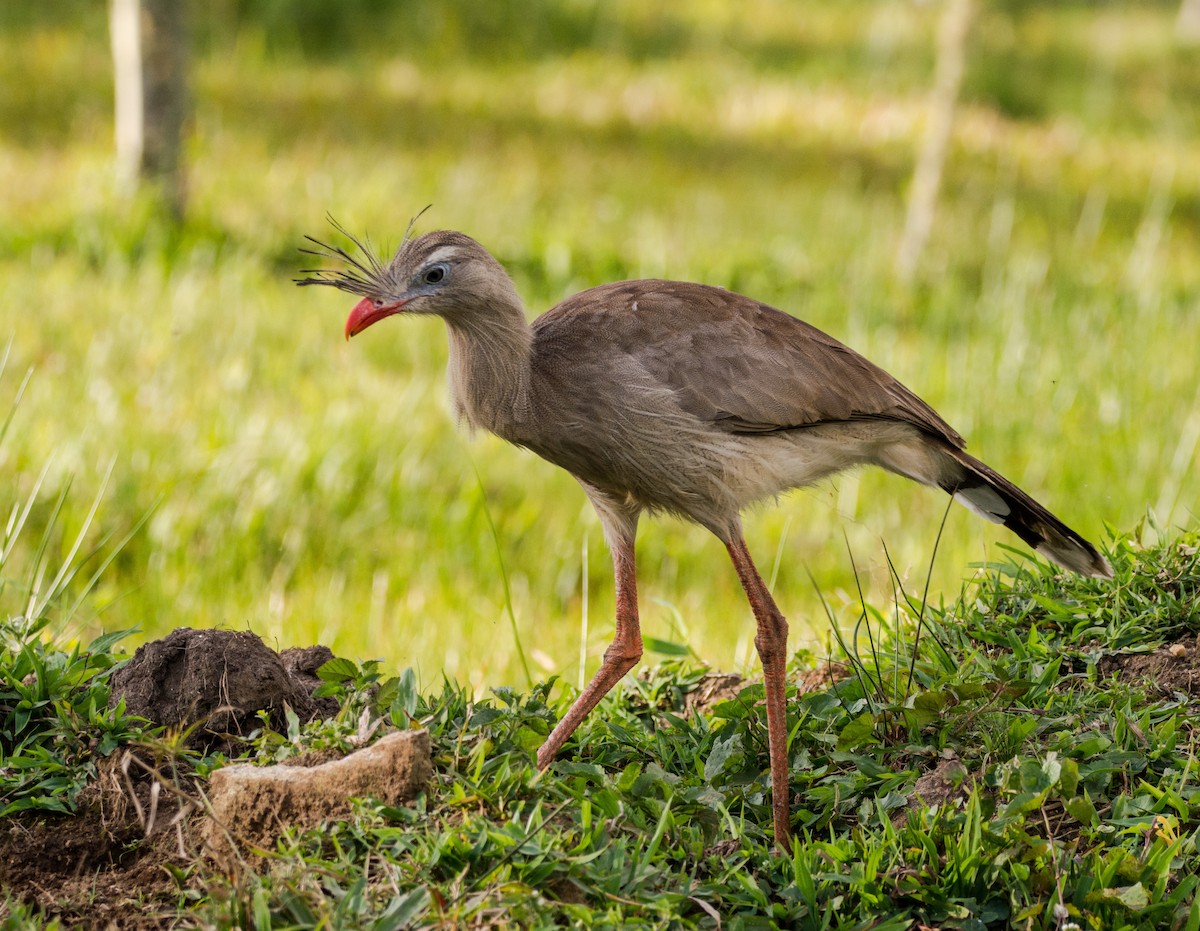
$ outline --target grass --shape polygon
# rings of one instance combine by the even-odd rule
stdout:
[[[64,632],[87,641],[114,627],[154,637],[178,625],[250,627],[278,646],[326,642],[342,655],[382,657],[391,669],[412,665],[427,686],[444,675],[474,687],[527,681],[519,656],[523,643],[534,675],[577,679],[584,576],[589,594],[586,663],[593,670],[611,632],[611,574],[596,520],[571,479],[525,453],[453,430],[443,397],[444,337],[435,321],[408,323],[344,346],[339,327],[347,306],[291,287],[303,233],[322,234],[326,210],[353,228],[393,241],[416,210],[432,201],[428,223],[468,230],[506,262],[531,308],[543,309],[573,290],[623,276],[660,275],[725,284],[792,311],[846,340],[913,386],[968,437],[972,448],[1092,538],[1153,513],[1164,528],[1187,522],[1196,511],[1200,412],[1192,347],[1200,344],[1195,295],[1200,287],[1200,63],[1172,39],[1173,5],[1003,6],[981,12],[934,238],[917,287],[901,289],[889,272],[930,74],[933,7],[828,3],[799,16],[790,4],[759,0],[736,16],[712,4],[654,13],[633,4],[546,4],[532,17],[514,4],[341,5],[334,21],[315,2],[250,8],[227,2],[197,12],[189,218],[178,228],[161,218],[151,195],[123,200],[111,182],[110,74],[102,8],[16,8],[0,13],[0,121],[0,337],[14,340],[4,398],[29,368],[34,374],[0,459],[23,501],[47,459],[46,490],[28,518],[35,534],[48,526],[61,488],[95,488],[115,463],[95,534],[122,536],[153,510]],[[923,575],[944,500],[887,475],[851,475],[748,517],[748,540],[764,566],[779,552],[776,592],[804,648],[823,651],[823,613],[809,571],[839,608],[857,600],[842,532],[855,553],[879,554],[884,538],[903,574]],[[644,528],[640,545],[645,632],[729,669],[753,666],[752,620],[718,546],[702,531],[669,522]],[[947,526],[933,590],[955,590],[965,567],[995,558],[1008,537],[956,510]],[[68,494],[50,544],[65,552],[92,499]],[[890,576],[880,554],[863,566],[867,601],[887,602]]]
[[[523,691],[500,687],[481,699],[447,679],[439,690],[419,692],[411,672],[389,680],[377,664],[336,659],[323,668],[324,690],[342,702],[338,716],[276,734],[265,726],[231,756],[264,764],[349,741],[369,721],[428,727],[433,742],[434,785],[410,806],[388,807],[363,799],[352,817],[305,832],[288,832],[268,855],[269,869],[215,872],[202,861],[168,860],[177,889],[174,910],[147,904],[140,915],[207,928],[383,928],[462,926],[707,928],[1197,928],[1200,802],[1196,786],[1196,636],[1200,628],[1200,538],[1195,533],[1149,547],[1132,534],[1109,541],[1116,577],[1112,584],[1061,576],[1045,565],[1014,564],[965,586],[960,598],[942,607],[925,606],[923,647],[914,652],[915,610],[903,599],[889,620],[867,605],[878,648],[850,657],[856,673],[793,692],[788,707],[795,844],[781,855],[772,849],[761,683],[746,682],[715,703],[688,707],[687,696],[700,693],[707,671],[690,660],[672,660],[627,680],[588,718],[549,772],[537,773],[533,753],[570,697],[555,698],[549,681]],[[117,745],[150,748],[174,761],[162,785],[193,795],[190,772],[202,778],[227,757],[204,757],[138,728],[117,709],[103,716],[109,726],[127,728]],[[1131,660],[1175,650],[1177,679],[1141,677]],[[0,908],[10,928],[42,927],[55,916],[12,902]],[[89,655],[98,670],[117,659],[107,642]],[[78,681],[73,695],[102,687],[104,672]],[[789,679],[798,683],[812,658],[796,657]],[[63,898],[54,912],[68,922],[76,905]],[[93,722],[75,721],[74,734],[89,734]],[[6,791],[14,784],[13,771],[0,766]],[[151,841],[128,842],[126,859]]]

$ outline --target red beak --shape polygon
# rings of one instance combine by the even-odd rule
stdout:
[[[378,304],[370,298],[364,298],[353,309],[345,324],[345,336],[347,340],[356,335],[385,317],[401,312],[406,302],[402,300],[391,303]]]

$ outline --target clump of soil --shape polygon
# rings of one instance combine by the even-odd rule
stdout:
[[[314,670],[333,655],[326,647],[288,650],[281,656],[265,645],[259,637],[249,631],[177,629],[162,639],[140,646],[131,660],[113,675],[111,705],[124,698],[127,712],[147,719],[156,724],[178,726],[198,725],[192,740],[209,746],[245,735],[259,726],[258,712],[267,711],[274,729],[286,727],[285,707],[289,707],[304,721],[314,719],[320,710],[310,695],[319,683]]]
[[[824,689],[829,689],[838,683],[851,677],[853,673],[852,669],[847,663],[830,660],[820,664],[801,675],[795,682],[799,694],[806,694]]]
[[[329,647],[322,645],[316,645],[304,648],[289,648],[279,654],[279,659],[292,681],[310,696],[322,683],[317,674],[317,670],[325,663],[333,659],[334,655]],[[319,717],[328,717],[337,713],[339,706],[336,699],[329,697],[312,699]]]

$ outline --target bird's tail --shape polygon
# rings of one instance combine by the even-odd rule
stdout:
[[[1024,491],[981,461],[958,448],[946,446],[941,449],[942,454],[937,484],[970,510],[991,522],[1003,524],[1041,555],[1060,566],[1086,576],[1111,578],[1113,574],[1111,566],[1095,547],[1061,521]]]

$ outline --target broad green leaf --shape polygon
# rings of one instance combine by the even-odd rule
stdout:
[[[1101,753],[1107,749],[1112,745],[1111,739],[1098,735],[1079,742],[1074,747],[1072,751],[1073,756],[1079,758],[1086,758]]]
[[[691,652],[687,646],[648,636],[643,638],[643,642],[646,649],[652,652],[667,656],[688,656]]]
[[[1104,890],[1099,894],[1104,898],[1117,901],[1131,911],[1141,911],[1149,906],[1149,896],[1142,883],[1138,882],[1130,886],[1112,888]]]
[[[355,679],[359,672],[358,666],[351,660],[339,657],[335,657],[321,665],[316,671],[317,678],[327,682],[343,682]]]
[[[522,725],[517,731],[514,737],[514,742],[523,749],[529,751],[535,751],[541,746],[545,739],[545,734],[540,733],[528,726]]]
[[[1045,796],[1044,792],[1023,791],[1016,796],[1003,808],[1003,815],[1007,817],[1026,814],[1039,808],[1045,802]]]
[[[837,742],[837,749],[846,750],[854,748],[874,739],[875,716],[869,712],[864,712],[853,719],[844,727],[839,734]]]
[[[936,691],[927,691],[917,694],[913,701],[913,708],[921,711],[936,714],[941,712],[945,707],[947,703],[947,698],[944,692]]]
[[[1059,790],[1063,797],[1070,798],[1075,795],[1079,781],[1079,768],[1077,763],[1069,758],[1060,758],[1059,762],[1060,770],[1058,781]]]
[[[735,732],[726,739],[716,741],[704,765],[704,777],[706,781],[711,782],[724,771],[732,759],[743,752],[743,738],[741,733]]]
[[[984,698],[990,693],[982,684],[973,682],[968,682],[951,686],[950,691],[961,701]]]
[[[1098,821],[1097,813],[1093,803],[1087,795],[1070,798],[1065,804],[1065,808],[1070,815],[1082,824],[1093,827],[1097,825]]]

